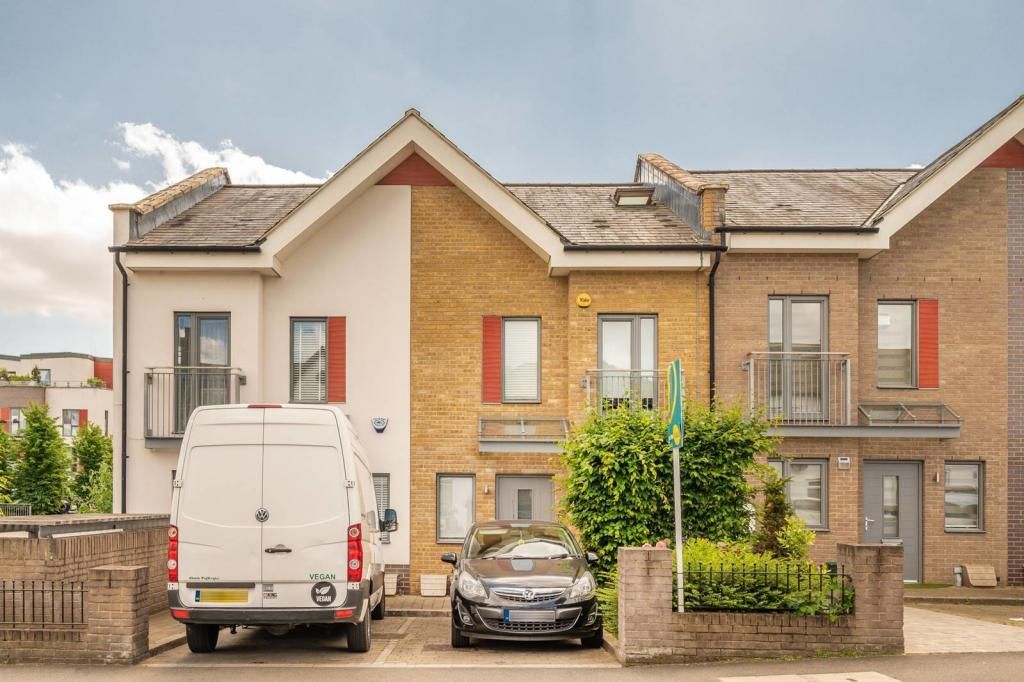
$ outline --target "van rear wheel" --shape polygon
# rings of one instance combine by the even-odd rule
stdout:
[[[371,646],[371,639],[370,624],[371,618],[369,613],[361,622],[351,625],[347,636],[348,650],[357,653],[364,653],[369,651]]]
[[[217,643],[220,629],[218,625],[192,624],[186,624],[186,638],[188,646],[191,652],[196,653],[210,653],[215,650]]]
[[[382,588],[379,604],[371,611],[371,616],[373,620],[383,620],[385,616],[386,603],[385,605],[386,596]]]

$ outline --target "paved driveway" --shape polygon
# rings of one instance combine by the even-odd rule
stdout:
[[[455,650],[450,647],[449,619],[442,617],[391,617],[372,623],[372,650],[361,655],[347,652],[344,630],[302,628],[276,638],[262,628],[240,629],[235,636],[222,629],[217,649],[213,654],[192,655],[184,645],[147,660],[141,665],[149,667],[219,667],[232,668],[253,665],[284,667],[359,667],[366,666],[400,668],[412,666],[474,668],[519,667],[618,668],[618,663],[605,650],[583,650],[577,640],[529,644],[480,641],[470,649]]]
[[[1024,652],[1024,629],[977,619],[911,607],[904,607],[904,633],[906,654],[915,654],[971,652]]]

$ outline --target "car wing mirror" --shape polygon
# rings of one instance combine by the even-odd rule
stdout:
[[[398,519],[397,512],[393,509],[384,509],[383,519],[380,523],[380,530],[383,532],[394,532],[398,530]]]
[[[458,555],[454,552],[446,552],[441,555],[441,560],[442,562],[450,564],[454,566],[457,565],[458,559]]]
[[[598,562],[599,558],[595,552],[591,551],[587,551],[585,554],[585,557],[589,565],[590,564],[594,564]]]

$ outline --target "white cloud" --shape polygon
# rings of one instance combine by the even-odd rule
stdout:
[[[240,184],[286,184],[322,182],[323,178],[316,178],[299,171],[293,171],[270,164],[261,157],[248,154],[238,147],[229,139],[221,142],[219,150],[211,150],[194,141],[179,141],[169,133],[149,123],[140,124],[127,122],[119,124],[125,148],[129,153],[142,158],[155,158],[161,163],[166,181],[175,182],[201,169],[216,166],[228,167],[232,182]]]
[[[163,187],[205,167],[219,165],[228,167],[233,183],[288,183],[321,181],[306,174],[275,166],[227,141],[212,151],[193,141],[183,142],[150,123],[122,123],[119,127],[125,156],[155,160],[159,163],[163,177],[134,183],[115,180],[96,185],[80,180],[55,179],[54,175],[22,145],[10,143],[0,145],[0,284],[0,317],[19,316],[40,320],[56,316],[105,324],[111,319],[112,258],[106,247],[112,243],[110,203],[133,202],[158,187]],[[120,171],[131,169],[131,160],[112,158]]]
[[[919,170],[925,167],[924,166],[923,164],[915,163],[909,165],[905,167],[905,169],[910,170]]]

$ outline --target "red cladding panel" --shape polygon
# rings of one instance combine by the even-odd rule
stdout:
[[[501,374],[501,346],[502,318],[498,316],[483,316],[482,351],[482,403],[500,403],[502,399]]]
[[[94,360],[94,366],[93,375],[102,380],[107,388],[111,388],[113,383],[113,365],[112,361],[106,360]]]
[[[933,299],[918,300],[918,388],[939,388],[938,315],[938,301]]]
[[[83,409],[79,411],[79,423],[80,427],[85,425],[88,421],[88,410]]]
[[[418,154],[413,153],[377,183],[381,185],[443,186],[453,186],[452,182]]]
[[[341,317],[328,317],[327,342],[327,402],[346,402],[346,317]]]
[[[979,167],[986,168],[1024,168],[1024,145],[1015,138],[1012,138],[989,157],[981,163]]]

